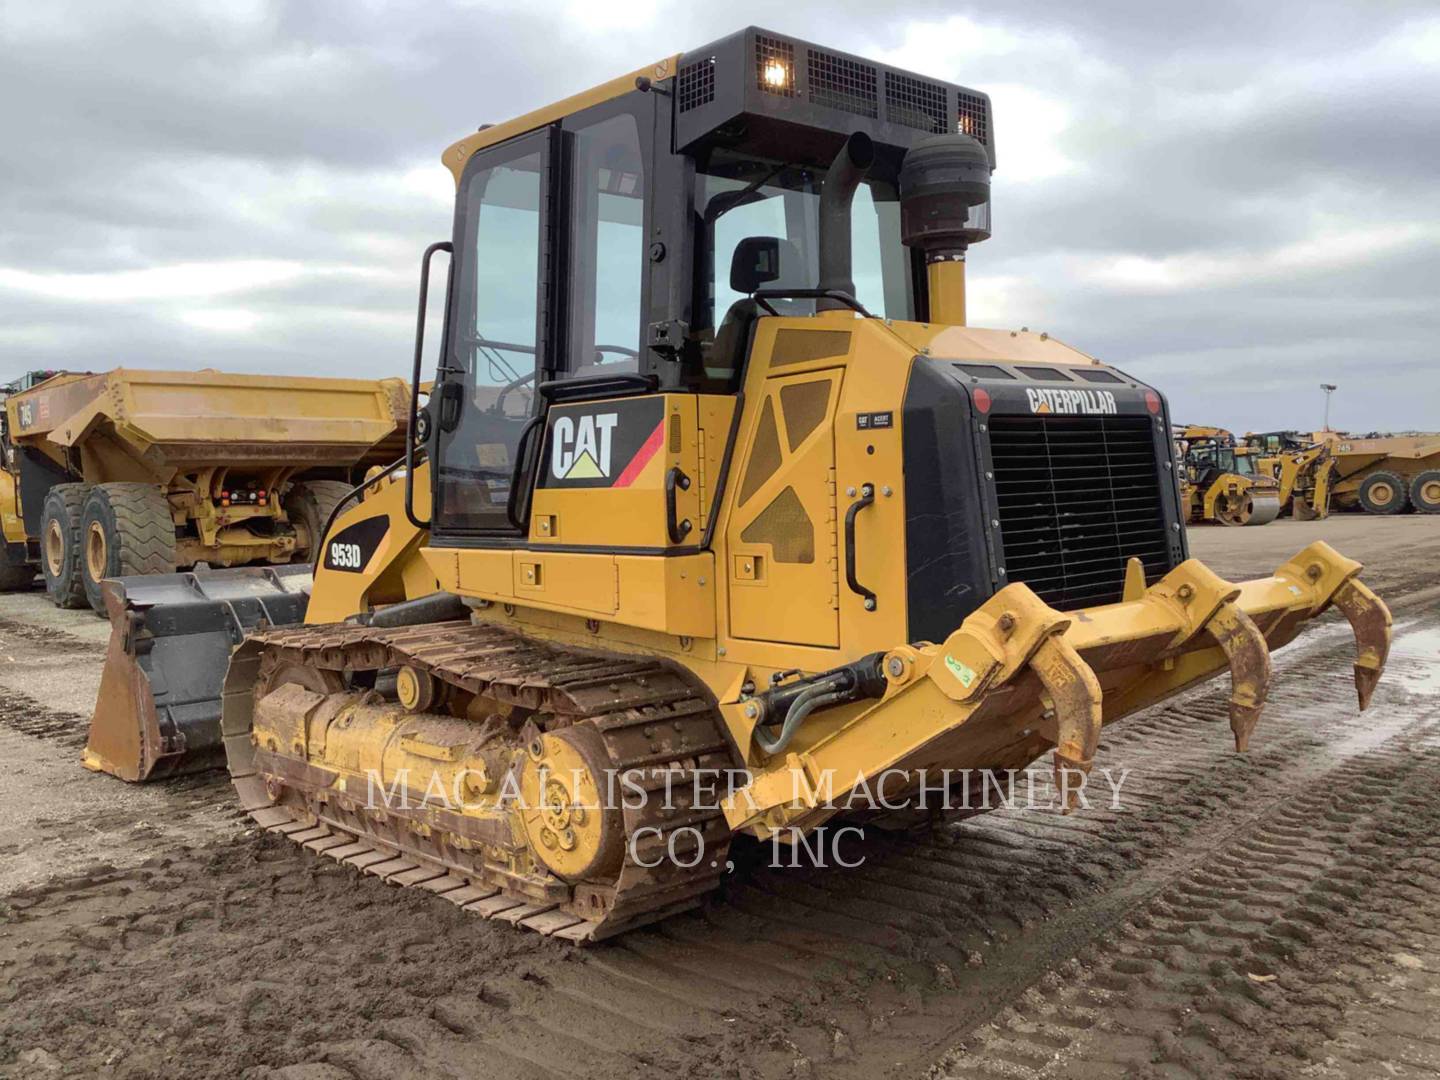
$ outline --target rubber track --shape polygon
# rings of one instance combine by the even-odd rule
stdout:
[[[583,723],[599,731],[615,771],[645,770],[647,788],[668,780],[673,798],[651,797],[643,809],[624,811],[626,854],[617,880],[604,886],[603,914],[594,917],[578,902],[542,902],[512,892],[486,873],[483,862],[450,848],[421,851],[410,834],[379,821],[361,808],[346,809],[308,796],[305,809],[271,803],[258,774],[231,771],[246,808],[259,824],[313,850],[397,885],[424,888],[476,914],[576,942],[597,940],[697,906],[713,890],[726,870],[730,833],[719,810],[690,810],[696,770],[728,769],[732,755],[714,708],[681,673],[656,660],[559,648],[497,627],[448,624],[392,629],[335,626],[287,628],[253,635],[244,648],[258,674],[262,651],[279,661],[335,671],[378,670],[409,664],[470,692],[554,717],[549,729]],[[704,856],[691,869],[665,857],[672,833],[686,826],[701,831]],[[642,843],[633,842],[640,829],[650,830]],[[682,841],[675,850],[689,858]]]

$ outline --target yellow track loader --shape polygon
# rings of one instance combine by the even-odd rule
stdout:
[[[235,651],[224,681],[221,736],[239,799],[261,826],[394,884],[429,889],[473,913],[576,942],[594,941],[699,904],[722,877],[736,836],[802,844],[830,819],[948,812],[923,801],[971,769],[994,778],[1050,754],[1066,806],[1093,765],[1103,725],[1228,671],[1234,743],[1243,751],[1267,696],[1271,653],[1332,605],[1349,619],[1357,639],[1356,684],[1363,709],[1386,661],[1390,613],[1358,579],[1360,565],[1317,542],[1260,580],[1232,584],[1188,556],[1166,402],[1157,390],[1046,335],[966,325],[964,276],[967,247],[988,237],[996,130],[986,94],[753,27],[687,53],[662,58],[588,92],[464,137],[442,156],[458,183],[453,236],[425,252],[413,379],[419,382],[432,258],[449,254],[441,365],[410,449],[430,467],[405,471],[406,519],[429,534],[418,555],[467,618],[426,620],[427,596],[344,622],[255,629]],[[359,551],[361,580],[380,557]]]
[[[1184,425],[1175,431],[1182,452],[1188,520],[1192,522],[1214,522],[1229,526],[1266,525],[1279,515],[1282,506],[1279,481],[1257,470],[1257,456],[1246,446],[1238,446],[1232,434],[1223,429],[1198,425]]]

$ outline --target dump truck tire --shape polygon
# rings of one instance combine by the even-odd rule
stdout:
[[[311,539],[311,547],[296,554],[299,558],[314,562],[315,554],[324,539],[324,531],[335,509],[353,487],[343,481],[321,481],[304,481],[294,484],[283,500],[283,507],[292,524],[305,527]]]
[[[95,613],[104,615],[104,605],[100,584],[104,578],[138,575],[173,573],[176,568],[176,540],[171,508],[162,490],[155,485],[140,483],[108,483],[94,486],[85,502],[82,521],[81,574],[85,594]]]
[[[84,504],[91,486],[80,482],[53,486],[47,494],[42,511],[41,532],[41,571],[45,582],[47,594],[55,606],[67,609],[81,608],[87,603],[81,567],[81,528]]]
[[[1440,470],[1425,470],[1413,478],[1410,488],[1410,500],[1415,509],[1422,513],[1440,513]]]
[[[1410,503],[1405,483],[1401,477],[1395,473],[1382,471],[1371,474],[1361,484],[1358,491],[1359,501],[1366,511],[1376,514],[1387,515],[1403,512]]]

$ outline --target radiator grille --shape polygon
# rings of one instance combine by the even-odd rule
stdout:
[[[1062,609],[1118,602],[1122,596],[1126,560],[1137,556],[1144,565],[1147,582],[1153,582],[1170,569],[1169,550],[1150,419],[1142,416],[996,416],[989,420],[990,441],[1007,580],[1025,582],[1049,605]]]

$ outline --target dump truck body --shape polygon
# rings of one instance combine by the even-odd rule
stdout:
[[[361,380],[117,369],[94,375],[62,373],[9,395],[4,404],[8,484],[3,492],[8,543],[26,543],[28,559],[40,564],[53,599],[65,606],[99,602],[99,582],[106,576],[175,571],[202,562],[212,566],[283,563],[308,556],[333,502],[367,467],[391,462],[402,450],[407,388],[398,380]]]
[[[1333,500],[1343,509],[1361,508],[1371,513],[1388,514],[1411,509],[1428,513],[1440,512],[1440,434],[1394,435],[1355,437],[1335,432],[1316,432],[1316,441],[1328,447],[1334,464]]]

